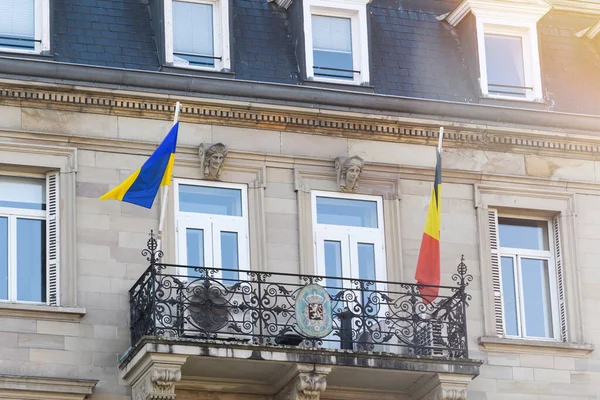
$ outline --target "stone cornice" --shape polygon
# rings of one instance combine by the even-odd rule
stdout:
[[[588,0],[551,0],[550,3],[552,3],[554,9],[559,10],[592,14],[600,14],[600,2],[596,1],[592,2]]]
[[[218,101],[195,98],[176,98],[184,103],[180,116],[181,122],[234,126],[268,130],[286,131],[382,141],[427,144],[436,144],[439,125],[446,126],[445,147],[475,148],[475,149],[546,155],[584,159],[600,160],[600,138],[585,133],[544,130],[513,126],[496,126],[447,120],[436,120],[421,118],[407,118],[382,114],[367,114],[317,109],[226,101]],[[16,86],[3,82],[0,86],[0,105],[16,106],[131,117],[170,120],[174,109],[175,97],[122,91],[94,90],[78,88],[52,87]],[[78,147],[84,144],[121,150],[124,144],[133,150],[150,149],[150,144],[85,136],[54,135],[43,133],[49,144],[64,144]],[[19,136],[40,141],[42,133],[24,132]],[[0,131],[0,136],[12,137],[5,131]]]

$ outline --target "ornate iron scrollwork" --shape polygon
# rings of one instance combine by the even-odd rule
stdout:
[[[132,343],[136,343],[144,336],[186,337],[245,342],[266,345],[291,345],[345,349],[356,351],[396,352],[422,356],[467,357],[466,308],[471,297],[465,289],[473,279],[462,257],[452,278],[458,285],[454,287],[440,285],[438,297],[433,302],[424,301],[416,284],[342,278],[232,270],[164,264],[160,262],[163,255],[158,249],[156,237],[152,234],[143,253],[151,264],[130,291]],[[299,295],[303,288],[318,283],[328,295],[333,319],[332,333],[322,338],[307,337],[299,328],[295,310]]]

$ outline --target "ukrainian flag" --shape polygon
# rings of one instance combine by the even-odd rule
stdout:
[[[157,193],[160,186],[169,186],[171,181],[175,155],[179,123],[177,121],[172,128],[163,141],[141,168],[137,170],[118,186],[100,197],[100,200],[113,199],[138,205],[147,208],[151,208]]]

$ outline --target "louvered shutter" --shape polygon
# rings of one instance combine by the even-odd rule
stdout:
[[[59,306],[59,263],[60,259],[59,222],[59,204],[60,200],[59,193],[59,172],[49,172],[46,177],[46,203],[47,213],[46,222],[47,258],[46,262],[47,274],[47,304],[56,306]]]
[[[556,215],[553,219],[554,252],[556,268],[558,297],[558,306],[560,322],[560,330],[561,340],[566,343],[567,340],[568,329],[567,327],[566,310],[564,284],[564,276],[562,255],[560,235],[560,215]]]
[[[493,283],[494,299],[495,325],[496,334],[499,336],[504,336],[503,315],[501,281],[501,274],[499,260],[498,218],[497,210],[489,209],[488,212],[488,228],[490,248],[491,258],[492,279]]]

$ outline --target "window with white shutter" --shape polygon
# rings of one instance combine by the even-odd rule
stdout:
[[[4,51],[26,53],[39,53],[49,50],[49,0],[2,0],[0,3],[0,51]]]
[[[201,69],[230,70],[228,0],[165,0],[165,56],[167,64],[174,66]]]
[[[58,191],[58,173],[49,173],[46,179],[23,177],[0,176],[0,300],[58,305],[58,262],[59,258],[58,221],[59,212]]]
[[[47,286],[47,304],[56,306],[59,306],[59,271],[60,251],[59,228],[59,172],[49,172],[46,177],[46,233],[47,247],[46,254]]]
[[[306,78],[315,80],[336,83],[365,84],[369,83],[369,46],[367,24],[366,0],[343,4],[344,8],[340,7],[341,3],[325,0],[307,0],[303,2],[305,46]]]
[[[566,315],[564,299],[563,267],[561,258],[559,217],[549,220],[541,220],[525,218],[513,215],[498,214],[497,210],[489,209],[488,214],[488,226],[493,284],[496,333],[500,336],[561,341],[566,341]]]

